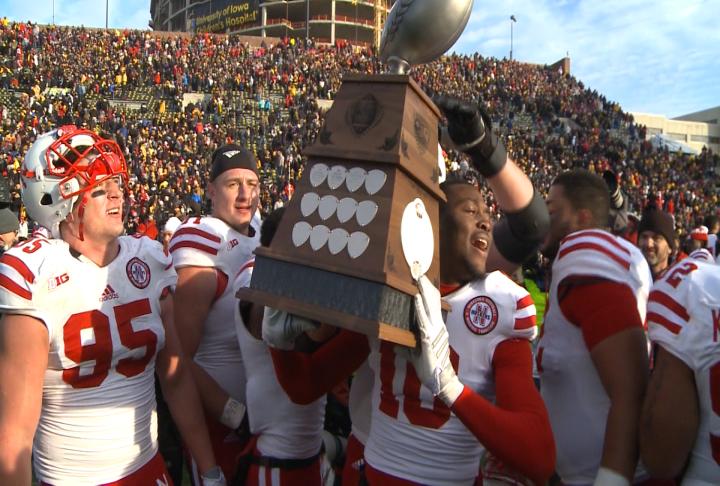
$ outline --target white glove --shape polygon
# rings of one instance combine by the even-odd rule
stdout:
[[[290,350],[294,348],[296,338],[306,331],[316,329],[319,325],[307,319],[276,309],[269,307],[265,307],[262,325],[262,340],[269,346],[277,349],[286,350]]]
[[[226,479],[222,471],[219,466],[215,466],[200,476],[203,486],[227,486]]]
[[[220,422],[227,427],[235,430],[241,425],[246,413],[246,408],[244,404],[231,397],[229,397],[224,407],[222,415],[220,418]]]
[[[627,478],[620,474],[615,471],[605,467],[600,467],[596,476],[593,486],[630,486],[630,482]]]
[[[449,336],[442,316],[440,292],[432,284],[424,274],[418,281],[420,293],[415,295],[415,307],[420,336],[419,348],[409,355],[420,381],[446,404],[451,407],[462,391],[464,386],[459,380],[451,364],[450,357]]]

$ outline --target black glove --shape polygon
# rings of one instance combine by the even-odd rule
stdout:
[[[613,171],[607,170],[603,172],[602,176],[608,187],[610,198],[609,218],[608,223],[612,233],[616,235],[620,235],[624,233],[627,228],[628,222],[628,199],[620,188],[616,174]]]
[[[470,156],[476,169],[486,178],[490,177],[498,173],[504,166],[507,160],[507,154],[504,146],[492,129],[492,124],[488,115],[481,107],[453,98],[442,95],[432,99],[448,120],[447,131],[456,149],[461,151]]]

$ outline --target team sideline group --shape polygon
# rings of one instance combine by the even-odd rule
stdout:
[[[124,236],[126,163],[118,144],[86,129],[66,125],[38,137],[25,156],[21,171],[23,203],[30,217],[46,230],[4,252],[0,267],[0,485],[28,485],[33,477],[42,485],[157,485],[173,483],[158,446],[155,376],[180,434],[194,485],[321,485],[333,477],[323,465],[323,432],[327,393],[352,376],[348,408],[353,425],[337,480],[346,485],[564,484],[568,486],[689,485],[720,485],[720,275],[708,234],[686,258],[670,263],[668,250],[674,246],[671,216],[651,207],[642,215],[637,245],[610,232],[611,192],[601,176],[579,169],[560,174],[549,188],[537,188],[507,154],[482,108],[443,96],[434,100],[446,118],[451,142],[464,151],[487,184],[503,217],[496,222],[477,183],[448,178],[441,186],[447,200],[440,208],[440,281],[419,277],[414,300],[418,345],[413,349],[236,299],[237,290],[250,285],[255,247],[270,245],[283,210],[257,218],[260,189],[256,157],[242,145],[224,145],[213,153],[207,195],[212,203],[211,215],[184,220],[163,245],[146,237]],[[551,262],[547,305],[540,337],[531,294],[507,276],[539,251]]]

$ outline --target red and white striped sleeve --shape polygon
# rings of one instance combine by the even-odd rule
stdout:
[[[46,316],[38,309],[36,303],[37,299],[38,267],[37,263],[39,255],[35,254],[31,256],[22,252],[16,247],[5,253],[0,259],[0,313],[29,315],[44,321]]]
[[[598,230],[585,230],[571,234],[562,241],[556,258],[555,267],[570,268],[575,268],[578,273],[590,273],[599,276],[621,276],[629,271],[633,262],[632,250],[623,241],[604,231]]]
[[[180,226],[171,239],[169,249],[175,268],[187,266],[216,267],[218,253],[223,249],[223,237],[209,222],[206,218],[191,218]]]
[[[0,288],[14,297],[28,301],[32,301],[32,285],[35,281],[35,274],[22,259],[11,253],[5,253],[0,259]],[[6,299],[3,299],[2,304],[4,304]]]
[[[532,335],[529,339],[533,338],[537,328],[536,323],[536,309],[534,303],[530,294],[526,292],[517,297],[514,318],[514,325],[513,330],[522,335],[517,337],[526,337],[524,334],[531,330]]]
[[[589,350],[607,338],[631,327],[642,327],[645,319],[647,297],[652,280],[648,264],[639,250],[630,243],[603,230],[591,229],[572,233],[562,240],[552,271],[552,278],[557,288],[557,300],[565,317],[582,330],[585,343]],[[593,305],[598,302],[606,302],[606,305]]]
[[[715,263],[715,259],[713,258],[712,254],[708,249],[704,248],[700,248],[693,251],[688,255],[688,258],[695,260],[703,261],[709,263]]]
[[[242,265],[235,277],[233,283],[233,290],[236,291],[242,288],[245,288],[250,286],[253,270],[255,262],[255,258],[253,257]]]
[[[505,275],[499,272],[493,272],[486,280],[486,288],[490,289],[491,295],[498,301],[500,314],[511,313],[507,318],[500,318],[495,340],[496,344],[509,339],[533,340],[536,336],[538,331],[536,324],[536,309],[532,298],[526,289],[517,284]]]
[[[649,338],[676,356],[694,369],[704,360],[711,349],[713,354],[716,343],[720,340],[720,298],[716,295],[720,290],[720,273],[715,264],[702,262],[688,258],[671,268],[662,279],[655,283],[649,296],[647,317]]]

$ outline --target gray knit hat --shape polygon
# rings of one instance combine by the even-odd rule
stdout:
[[[0,234],[3,234],[17,231],[19,228],[19,221],[17,217],[9,208],[0,209]]]

